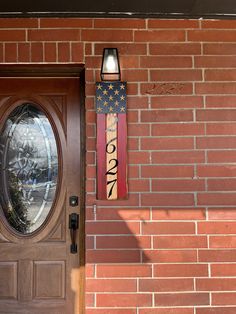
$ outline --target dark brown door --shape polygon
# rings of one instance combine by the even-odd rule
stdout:
[[[36,78],[0,78],[0,254],[0,313],[25,314],[39,313],[58,314],[72,314],[83,313],[83,234],[83,185],[83,177],[81,153],[82,138],[80,82],[80,78]],[[78,227],[75,231],[69,229],[69,216],[73,213],[71,227],[76,228],[76,218],[78,218]],[[75,246],[71,249],[72,237],[77,249],[77,253]]]

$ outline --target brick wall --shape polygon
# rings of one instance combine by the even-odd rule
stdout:
[[[0,62],[65,63],[84,62],[86,68],[87,178],[87,314],[236,314],[236,308],[236,106],[236,21],[105,19],[46,19],[0,19]],[[103,46],[119,48],[123,80],[128,80],[128,121],[129,199],[125,201],[104,202],[95,200],[96,167],[95,163],[96,119],[94,108],[95,81],[99,79],[99,71]]]

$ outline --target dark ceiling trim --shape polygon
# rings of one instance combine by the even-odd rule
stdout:
[[[26,0],[7,0],[2,2],[0,8],[0,17],[96,17],[139,18],[190,18],[194,19],[205,18],[230,19],[236,19],[236,9],[235,0],[136,0],[135,2],[124,0],[104,0],[100,1],[88,0],[84,1],[74,0],[42,0],[38,1]]]
[[[164,13],[146,12],[148,13],[140,12],[131,12],[133,13],[127,12],[128,13],[122,12],[0,12],[0,18],[30,18],[41,17],[43,18],[48,17],[57,18],[55,17],[62,18],[77,18],[75,17],[82,18],[140,18],[142,19],[151,18],[162,19],[160,18],[173,19],[236,19],[236,14],[208,13],[201,13],[203,14],[197,13]]]

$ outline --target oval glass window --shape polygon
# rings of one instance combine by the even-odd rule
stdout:
[[[58,157],[57,146],[53,130],[49,121],[45,114],[33,104],[25,103],[12,111],[7,120],[0,135],[0,187],[1,193],[0,200],[3,211],[8,222],[12,228],[22,234],[28,234],[37,230],[45,221],[52,207],[56,192],[58,173]]]

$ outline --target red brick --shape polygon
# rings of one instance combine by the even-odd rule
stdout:
[[[138,136],[136,137],[142,136],[146,136],[150,135],[150,128],[149,124],[140,124],[142,125],[138,124],[139,125],[135,124],[130,124],[128,130],[128,135],[131,136]]]
[[[101,30],[95,29],[97,30],[82,30],[81,33],[81,41],[95,41],[118,42],[128,42],[133,41],[133,31],[131,30],[122,30],[122,32],[119,30]]]
[[[234,43],[225,43],[224,41],[224,44],[220,43],[204,43],[203,45],[203,49],[204,55],[232,55],[236,54],[236,44]]]
[[[212,305],[236,305],[236,293],[234,292],[235,293],[231,292],[233,293],[213,293],[212,296]]]
[[[93,265],[87,264],[86,267],[86,278],[90,278],[94,277],[95,273],[95,266]]]
[[[197,110],[196,117],[197,120],[200,121],[235,121],[236,119],[236,110],[234,109],[208,109],[206,110]]]
[[[25,41],[26,37],[26,35],[25,30],[16,30],[18,29],[10,30],[4,30],[0,29],[0,41],[3,42],[10,42],[14,41],[16,42],[21,41]]]
[[[104,19],[95,19],[94,22],[94,27],[97,28],[113,28],[111,29],[118,28],[127,28],[138,29],[145,28],[146,26],[145,20],[139,19],[120,19],[122,18],[116,19],[111,19],[108,18]]]
[[[151,147],[153,151],[154,150],[167,150],[186,149],[193,149],[193,138],[175,137],[176,138],[169,137],[171,138],[165,137],[161,138],[151,137],[150,138],[146,137],[142,137],[141,140],[141,149],[144,150],[150,150]]]
[[[175,123],[171,124],[166,124],[164,125],[160,124],[156,124],[152,125],[152,135],[155,136],[181,136],[179,135],[186,136],[203,135],[204,133],[204,125],[199,123],[179,123],[173,124]],[[235,134],[236,132],[236,125],[235,127]]]
[[[176,56],[181,55],[200,55],[201,53],[201,45],[198,43],[150,43],[149,45],[150,55],[164,55],[164,56],[168,55],[172,55]]]
[[[225,307],[221,307],[215,308],[217,307],[209,308],[197,308],[197,310],[196,314],[235,314],[235,312],[236,308],[234,306],[233,308],[227,307],[223,306]]]
[[[154,265],[154,276],[157,277],[204,277],[208,276],[208,265],[206,264],[163,264],[159,265]]]
[[[135,293],[137,294],[112,294],[111,298],[110,295],[106,294],[97,294],[97,306],[100,307],[139,307],[139,306],[143,307],[147,306],[151,306],[152,302],[152,296],[149,294],[144,294],[138,293],[140,294]]]
[[[185,95],[192,94],[192,84],[190,83],[141,83],[141,94],[146,95],[169,95],[167,94],[176,95]]]
[[[3,52],[4,48],[3,50],[3,45],[4,44],[0,43],[0,62],[3,62]],[[19,45],[18,44],[18,46],[19,46]]]
[[[141,279],[139,282],[139,291],[144,292],[166,292],[171,291],[169,292],[180,291],[190,291],[194,289],[193,280],[194,279]]]
[[[209,249],[205,250],[199,250],[199,262],[235,262],[236,258],[236,250],[232,250],[228,249],[224,250],[220,249],[214,250],[216,249]]]
[[[148,81],[148,70],[142,70],[136,69],[138,70],[123,70],[122,73],[122,80],[130,82],[139,82]],[[130,64],[126,66],[129,67],[130,67]]]
[[[211,248],[236,248],[236,236],[227,236],[223,235],[225,236],[211,236],[210,239],[209,243]]]
[[[218,179],[208,179],[208,190],[211,191],[235,191],[236,189],[236,179],[222,179],[216,178]]]
[[[86,236],[86,249],[94,249],[94,237]]]
[[[191,68],[192,66],[192,60],[190,56],[175,56],[174,58],[171,56],[157,56],[159,57],[153,56],[142,56],[144,57],[140,57],[140,64],[141,68]]]
[[[195,250],[176,250],[170,249],[172,250],[146,250],[142,252],[143,256],[143,260],[144,262],[155,263],[190,263],[197,262],[197,251]]]
[[[69,62],[70,60],[70,47],[69,43],[58,43],[58,62]]]
[[[181,30],[175,30],[174,32],[171,30],[147,30],[143,31],[135,31],[134,36],[134,41],[137,42],[174,42],[185,41],[185,31]]]
[[[132,153],[129,158],[129,163],[132,164],[149,164],[150,162],[150,154],[147,152],[132,152]]]
[[[132,192],[149,192],[150,190],[150,180],[148,179],[130,179],[129,182],[129,191]]]
[[[169,249],[173,248],[177,249],[188,248],[207,248],[208,244],[207,241],[207,237],[203,236],[173,236],[175,237],[169,236],[156,236],[158,237],[154,237],[154,245],[153,243],[154,248],[159,249]]]
[[[236,208],[222,208],[216,207],[218,208],[213,208],[209,209],[208,214],[209,219],[212,220],[236,220]]]
[[[147,46],[146,44],[138,43],[116,43],[116,47],[119,51],[119,55],[146,55],[147,53]],[[103,49],[110,46],[110,42],[106,42],[108,43],[94,43],[95,55],[102,55]]]
[[[161,109],[172,108],[177,108],[181,109],[187,108],[185,109],[192,108],[199,108],[203,107],[203,98],[200,96],[173,96],[170,95],[166,96],[162,96],[152,97],[151,100],[151,108],[157,108]]]
[[[151,69],[150,74],[151,81],[173,81],[171,82],[178,81],[201,81],[202,79],[202,74],[200,70],[152,70]]]
[[[17,62],[17,44],[13,43],[6,43],[5,46],[5,62]]]
[[[118,222],[91,222],[87,224],[86,229],[86,234],[102,235],[103,234],[139,234],[139,231],[140,227],[138,222],[120,222],[116,221]]]
[[[127,115],[128,124],[129,123],[135,123],[139,122],[139,112],[136,110],[130,110]]]
[[[28,43],[19,43],[18,46],[18,62],[30,62],[30,44]]]
[[[144,206],[193,206],[194,204],[194,198],[193,194],[188,193],[190,194],[181,193],[183,194],[165,193],[143,193],[141,196],[141,205]]]
[[[201,234],[234,234],[236,229],[236,222],[225,222],[221,221],[223,222],[199,222],[198,225],[198,233]]]
[[[235,290],[236,284],[236,278],[218,278],[198,279],[197,277],[196,282],[196,289],[200,291],[230,291]]]
[[[226,83],[222,82],[224,83],[196,83],[196,94],[235,94],[236,92],[236,88],[235,83]]]
[[[223,177],[235,177],[236,175],[236,170],[234,165],[232,164],[230,165],[209,165],[205,166],[201,165],[197,167],[197,175],[200,177],[218,177],[216,178]]]
[[[140,255],[140,250],[87,250],[86,253],[86,259],[87,263],[139,263],[141,262]]]
[[[40,27],[43,28],[84,28],[88,28],[92,27],[92,23],[93,23],[92,19],[82,18],[41,18],[40,21]]]
[[[127,55],[129,56],[121,56],[120,59],[120,65],[122,69],[135,69],[135,72],[136,70],[139,66],[139,57],[135,56],[131,56]],[[128,88],[130,85],[131,84],[128,84]]]
[[[214,70],[210,69],[212,70],[206,70],[205,73],[205,80],[208,81],[235,81],[236,79],[236,71],[232,69],[226,69],[228,70],[220,69]]]
[[[128,168],[129,178],[133,179],[137,179],[140,178],[139,171],[140,173],[139,169],[139,165],[128,165]]]
[[[192,110],[167,110],[169,111],[163,110],[142,110],[141,113],[141,122],[177,122],[192,121],[193,119],[193,114]]]
[[[236,275],[236,264],[231,264],[233,263],[228,264],[224,263],[222,264],[212,264],[211,267],[211,276],[214,277],[235,277]]]
[[[152,216],[153,220],[205,220],[206,218],[205,208],[197,208],[193,207],[195,208],[178,208],[178,210],[170,208],[165,209],[159,208],[153,208],[152,212]]]
[[[221,42],[219,41],[226,42],[234,42],[236,34],[236,31],[228,30],[192,30],[188,31],[188,41],[192,41],[209,42]]]
[[[5,29],[13,28],[17,29],[22,28],[37,28],[38,26],[38,19],[34,18],[1,18],[0,21],[0,28],[7,28]]]
[[[127,89],[127,95],[130,96],[135,95],[135,96],[139,94],[139,88],[138,83],[129,83]]]
[[[142,166],[141,169],[141,174],[143,178],[178,178],[176,177],[183,178],[188,178],[188,177],[192,178],[193,176],[193,167],[191,166],[175,166],[171,165],[165,166],[159,166],[152,165],[148,166]]]
[[[107,236],[98,236],[96,239],[96,248],[99,249],[127,249],[150,248],[151,246],[151,237],[147,236],[136,236],[132,235],[134,236],[112,236],[108,242],[107,240]]]
[[[86,282],[86,291],[89,292],[136,292],[137,290],[137,281],[134,279],[127,279],[121,278],[123,279],[87,279]]]
[[[181,307],[182,308],[154,308],[140,309],[139,312],[141,314],[193,314],[193,309],[189,308],[185,308]]]
[[[224,56],[196,56],[195,59],[195,68],[229,68],[236,67],[236,61],[234,56],[227,56],[227,58]]]
[[[31,43],[31,61],[34,62],[43,62],[44,58],[43,51],[43,44],[41,43]]]
[[[236,96],[226,95],[222,95],[224,96],[207,96],[206,99],[206,107],[211,108],[218,108],[216,107],[223,108],[227,108],[227,107],[231,108],[235,108],[236,106]]]
[[[56,62],[57,60],[57,50],[56,43],[45,43],[44,48],[45,62]]]
[[[152,152],[151,155],[152,159],[151,159],[153,163],[173,164],[186,164],[201,163],[205,162],[205,155],[203,151],[181,151],[177,152],[173,153],[175,154],[170,154],[170,152]]]
[[[207,135],[235,135],[236,133],[236,124],[234,123],[211,123],[206,126]]]
[[[142,224],[142,234],[146,235],[165,234],[191,234],[195,233],[195,224],[191,222],[145,222],[143,223]]]
[[[185,306],[208,305],[209,303],[209,294],[207,293],[178,293],[178,297],[177,295],[173,293],[174,294],[156,294],[155,297],[155,305],[158,306]]]
[[[235,193],[199,193],[198,196],[198,205],[213,205],[217,206],[222,205],[235,205],[236,203],[236,197]]]
[[[197,144],[197,148],[200,149],[221,149],[228,148],[235,149],[236,147],[236,137],[234,136],[227,137],[225,136],[216,136],[212,137],[209,136],[205,137],[198,137],[196,142]]]
[[[84,61],[84,45],[81,43],[72,43],[71,46],[71,61],[74,62],[79,62],[83,63]]]
[[[220,29],[232,29],[236,28],[236,24],[235,20],[231,20],[232,19],[228,20],[203,20],[202,23],[202,28]]]
[[[208,162],[211,163],[234,163],[236,159],[236,151],[228,151],[223,150],[225,151],[208,151]]]
[[[129,97],[129,108],[132,109],[141,109],[148,108],[148,99],[147,97],[133,96],[131,97]]]
[[[86,314],[136,314],[136,310],[134,309],[127,309],[129,308],[123,309],[114,309],[116,308],[112,309],[111,308],[109,309],[97,309],[99,308],[93,309],[87,308],[86,310]],[[187,312],[186,314],[188,314]]]
[[[130,220],[134,221],[136,220],[140,221],[141,220],[149,220],[150,218],[150,212],[149,208],[142,207],[136,208],[130,207],[132,208],[126,207],[118,208],[114,208],[110,207],[108,212],[107,208],[102,208],[99,206],[96,211],[96,215],[98,220],[119,220],[123,221]]]
[[[126,265],[118,265],[112,264],[114,265],[98,265],[97,267],[97,271],[96,273],[98,278],[110,278],[115,277],[119,278],[128,277],[151,277],[152,273],[151,265],[139,264],[140,265],[135,264],[135,265],[130,264]]]
[[[169,191],[181,191],[179,192],[186,191],[204,191],[205,189],[205,181],[203,180],[194,179],[188,180],[182,180],[180,179],[176,180],[170,179],[164,180],[158,179],[156,180],[152,180],[152,191],[156,192],[156,191],[160,192]]]
[[[162,19],[164,20],[158,19],[149,19],[148,22],[148,27],[151,28],[174,28],[172,29],[181,28],[199,28],[199,21],[195,20],[186,20],[188,19],[182,20],[178,20],[172,19],[174,20],[170,20]]]
[[[88,307],[93,307],[95,305],[94,298],[94,294],[88,294],[88,292],[85,296],[85,305]]]
[[[60,41],[80,41],[80,30],[74,29],[66,30],[68,29],[49,29],[51,30],[45,29],[41,29],[37,30],[29,30],[28,33],[28,39],[31,41]]]

